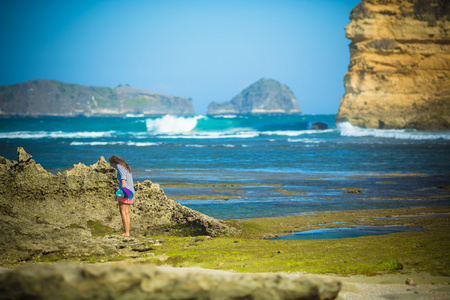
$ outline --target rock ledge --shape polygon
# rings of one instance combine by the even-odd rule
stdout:
[[[339,281],[326,281],[274,274],[250,274],[216,273],[196,271],[181,272],[173,271],[166,271],[147,265],[139,265],[123,263],[98,265],[68,265],[62,264],[26,266],[12,271],[5,271],[0,274],[0,294],[4,297],[12,299],[128,299],[218,299],[222,300],[241,299],[279,300],[284,299],[316,299],[327,300],[336,298],[341,286]]]
[[[0,255],[0,263],[29,260],[48,255],[56,255],[60,257],[101,255],[118,253],[119,246],[108,239],[102,239],[106,235],[113,235],[121,232],[122,224],[114,194],[117,185],[116,172],[102,156],[95,165],[87,166],[80,163],[65,171],[54,175],[48,172],[39,164],[22,148],[18,148],[18,161],[13,161],[0,157],[0,237],[0,247],[3,251]],[[215,236],[231,234],[236,230],[228,226],[223,222],[183,206],[167,198],[160,186],[148,180],[135,183],[136,194],[135,201],[130,208],[132,232],[142,237],[156,235],[176,235],[189,236],[202,235]],[[153,244],[149,240],[144,243]]]

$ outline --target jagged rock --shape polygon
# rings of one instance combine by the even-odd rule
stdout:
[[[350,17],[351,21],[346,28],[346,37],[352,40],[350,47],[350,63],[348,72],[345,76],[345,94],[341,101],[336,121],[341,122],[348,121],[354,125],[369,128],[405,128],[428,129],[450,129],[450,123],[450,5],[450,1],[418,0],[364,0],[352,10]]]
[[[62,255],[101,255],[111,253],[117,250],[116,246],[102,241],[101,235],[122,231],[122,223],[114,193],[117,186],[116,171],[102,156],[95,165],[87,166],[80,163],[61,173],[54,175],[46,171],[27,154],[23,148],[18,148],[19,162],[11,161],[0,157],[0,239],[1,252],[0,260],[15,257],[20,261],[52,253],[58,253]],[[158,185],[148,180],[135,183],[136,195],[134,203],[130,208],[132,231],[148,237],[153,234],[202,235],[216,236],[230,233],[234,230],[223,222],[183,206],[167,198],[164,192]]]
[[[262,78],[258,81],[247,88],[228,102],[220,103],[213,102],[209,105],[207,115],[224,115],[228,114],[239,115],[272,115],[295,114],[300,114],[300,109],[298,101],[291,90],[286,86],[274,80]]]
[[[87,265],[54,264],[50,265],[30,265],[14,270],[5,270],[0,273],[0,298],[5,299],[128,299],[218,299],[222,300],[233,299],[258,299],[263,300],[300,299],[336,299],[342,284],[337,281],[328,281],[274,274],[250,274],[216,273],[196,271],[183,272],[167,271],[147,265],[141,265],[122,263],[115,264]]]
[[[24,149],[21,147],[19,147],[17,151],[18,153],[18,157],[19,163],[25,163],[29,161],[32,157],[30,154],[26,153]]]

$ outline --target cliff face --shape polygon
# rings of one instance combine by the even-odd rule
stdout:
[[[352,40],[350,47],[350,63],[348,72],[345,76],[345,92],[337,116],[337,122],[349,121],[353,125],[370,128],[405,128],[428,129],[450,129],[450,2],[445,0],[364,0],[352,10],[350,17],[351,21],[346,28],[346,37]]]
[[[53,80],[34,80],[14,85],[0,86],[0,116],[72,116],[83,115],[87,116],[98,115],[122,115],[128,113],[141,113],[149,115],[161,115],[170,114],[183,116],[194,114],[192,99],[160,94],[148,91],[135,89],[127,86],[121,86],[117,88],[93,87],[65,83]]]
[[[265,79],[263,78],[245,89],[231,100],[227,102],[221,103],[212,102],[208,108],[208,115],[222,115],[226,114],[241,115],[259,115],[282,114],[299,114],[300,112],[299,103],[290,89],[286,86],[272,79]]]
[[[117,252],[120,248],[120,236],[115,235],[122,231],[122,224],[114,194],[118,184],[115,171],[102,156],[96,164],[89,166],[80,163],[61,173],[54,175],[48,172],[20,147],[18,153],[18,161],[10,161],[0,156],[0,237],[0,247],[2,251],[0,263],[15,257],[19,260],[27,260],[51,253],[58,256],[101,255]],[[131,232],[141,237],[156,234],[195,235],[209,235],[213,236],[231,233],[235,230],[220,221],[183,206],[167,198],[164,192],[158,185],[147,180],[135,184],[136,195],[134,203],[130,208],[130,215],[132,222]],[[131,247],[137,251],[146,246],[134,243]]]

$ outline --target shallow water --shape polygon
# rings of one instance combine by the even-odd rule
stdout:
[[[448,192],[435,187],[445,183],[448,178],[444,176],[394,176],[390,177],[366,176],[351,177],[326,175],[310,175],[290,173],[247,172],[234,177],[226,172],[222,172],[220,176],[211,176],[196,174],[195,183],[205,184],[210,183],[217,183],[228,184],[236,182],[242,184],[268,184],[263,186],[213,187],[193,187],[163,188],[168,196],[193,195],[218,195],[241,196],[242,198],[231,198],[227,201],[209,200],[176,200],[181,204],[202,212],[208,215],[223,219],[241,219],[278,216],[323,211],[379,209],[425,206],[437,206],[444,205],[449,202]],[[361,194],[346,193],[344,188],[359,188],[363,190]],[[293,195],[284,195],[280,190],[298,193]],[[184,182],[192,182],[192,179],[185,178]],[[271,184],[283,184],[280,188]],[[435,199],[431,196],[442,197]]]
[[[356,226],[358,227],[344,228],[329,228],[312,230],[301,232],[292,233],[291,235],[270,238],[267,240],[299,240],[322,239],[333,239],[350,238],[368,236],[375,236],[401,232],[416,232],[427,230],[422,228],[417,227],[401,226],[389,226],[385,227],[369,226]]]
[[[298,214],[306,212],[448,205],[450,201],[450,192],[436,187],[450,184],[450,131],[422,132],[411,130],[392,130],[362,129],[346,123],[335,126],[333,114],[282,117],[236,117],[232,116],[212,118],[203,116],[180,118],[169,116],[158,118],[54,118],[0,119],[0,155],[17,161],[16,147],[21,146],[42,166],[53,173],[63,171],[80,162],[87,165],[94,164],[101,156],[108,157],[114,154],[124,157],[132,168],[135,181],[149,180],[162,184],[174,182],[201,185],[215,183],[239,183],[245,185],[237,187],[195,187],[163,188],[168,197],[196,195],[230,195],[230,200],[196,199],[177,200],[182,204],[214,217],[224,219],[240,219]],[[311,130],[312,124],[319,121],[327,123],[330,129],[324,130]],[[362,190],[361,194],[345,193],[345,188],[357,188]]]

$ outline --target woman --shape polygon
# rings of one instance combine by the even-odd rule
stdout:
[[[117,171],[117,177],[119,181],[119,189],[125,192],[123,197],[119,196],[116,198],[119,204],[120,213],[121,215],[124,229],[124,233],[122,233],[122,236],[129,237],[130,235],[130,222],[129,207],[133,202],[135,193],[133,180],[132,176],[132,172],[130,166],[126,163],[124,159],[114,155],[109,158],[110,163]]]

